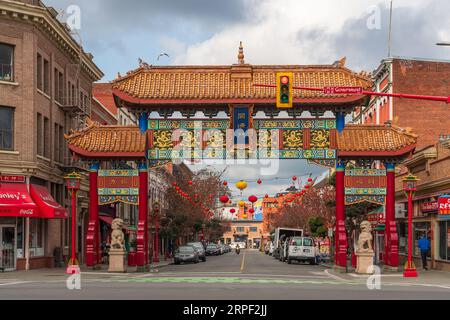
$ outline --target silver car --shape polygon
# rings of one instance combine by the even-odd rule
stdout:
[[[195,247],[191,246],[180,246],[175,252],[174,259],[174,263],[177,265],[183,262],[183,263],[190,262],[195,263],[199,263],[200,259],[198,250]]]
[[[206,251],[202,243],[200,242],[191,242],[186,244],[189,246],[192,246],[196,248],[198,250],[200,259],[204,262],[206,262]]]

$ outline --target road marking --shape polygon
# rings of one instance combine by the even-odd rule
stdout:
[[[246,252],[244,249],[244,254],[242,260],[240,272],[241,270],[241,274],[242,273],[244,269],[245,265],[245,262]]]
[[[345,279],[337,276],[330,273],[329,274],[329,270],[324,270],[324,271],[329,277],[339,281],[346,281]]]
[[[81,272],[81,275],[101,275],[118,276],[127,276],[131,274],[129,273],[122,273],[118,274],[110,273],[92,272]]]
[[[21,282],[13,282],[0,284],[0,286],[5,286],[16,285],[23,284],[32,283],[32,281],[23,281]]]

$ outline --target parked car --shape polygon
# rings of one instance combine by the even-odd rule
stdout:
[[[187,246],[181,246],[175,251],[174,260],[175,264],[179,265],[179,264],[183,262],[183,263],[190,262],[197,263],[200,261],[199,252],[194,246],[190,246],[186,245]]]
[[[312,265],[315,265],[317,263],[316,256],[316,249],[313,238],[307,237],[294,237],[290,239],[287,260],[286,258],[288,264],[291,264],[292,261],[304,262],[308,262]]]
[[[200,242],[191,242],[186,245],[191,246],[192,246],[196,248],[198,250],[200,259],[204,262],[206,262],[206,251],[202,243]]]
[[[218,245],[214,244],[209,244],[206,248],[206,255],[210,256],[213,255],[220,255],[221,253],[221,249]]]
[[[232,251],[232,250],[230,246],[231,245],[226,244],[225,246],[226,250],[227,253],[228,251],[228,253]]]

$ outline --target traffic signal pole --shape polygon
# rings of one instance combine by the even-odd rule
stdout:
[[[411,94],[393,93],[394,94],[388,93],[382,93],[370,91],[366,91],[362,90],[357,93],[355,89],[355,93],[347,92],[344,94],[355,95],[366,95],[373,96],[392,97],[408,99],[422,100],[433,101],[441,102],[450,103],[450,96],[447,97],[443,96],[418,95]],[[293,88],[294,90],[317,91],[324,92],[326,95],[325,90],[326,88],[299,87],[298,87],[294,86]],[[276,85],[260,84],[253,84],[254,87],[259,87],[276,88]]]

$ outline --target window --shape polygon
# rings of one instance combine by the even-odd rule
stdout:
[[[43,156],[43,124],[42,115],[39,113],[37,113],[37,120],[36,124],[37,128],[36,130],[37,142],[37,154],[41,156]]]
[[[43,70],[44,74],[44,93],[49,94],[50,94],[50,76],[49,61],[45,59],[44,60],[44,66]]]
[[[257,231],[258,233],[258,228],[256,227],[250,227],[250,232],[256,233]]]
[[[37,56],[37,88],[42,91],[43,90],[42,73],[42,57],[39,53]]]
[[[31,257],[36,256],[42,256],[44,255],[43,240],[43,229],[44,225],[43,223],[44,219],[30,219],[30,236],[29,240],[30,254]]]
[[[14,149],[14,112],[14,108],[4,107],[0,107],[0,150],[8,150],[10,151]]]
[[[63,103],[64,95],[64,77],[63,73],[59,72],[58,73],[58,102]]]
[[[245,232],[245,228],[243,227],[237,227],[236,230],[237,228],[237,233],[244,233]]]
[[[440,221],[439,224],[439,239],[438,237],[439,244],[438,242],[439,250],[438,248],[439,255],[439,259],[444,260],[450,260],[450,223],[447,221]]]
[[[53,148],[54,146],[53,155],[54,161],[60,163],[60,157],[59,146],[60,148],[59,140],[60,136],[59,135],[59,125],[55,123],[54,126],[54,136],[53,134],[55,141],[54,139]]]
[[[49,119],[46,117],[44,117],[44,155],[46,158],[50,158],[50,143],[51,139],[50,134],[50,126]]]
[[[64,146],[65,141],[64,134],[64,128],[61,126],[59,126],[59,162],[63,164],[65,163],[64,154]]]
[[[13,55],[14,47],[9,45],[4,44],[0,44],[0,80],[3,81],[13,81]]]

